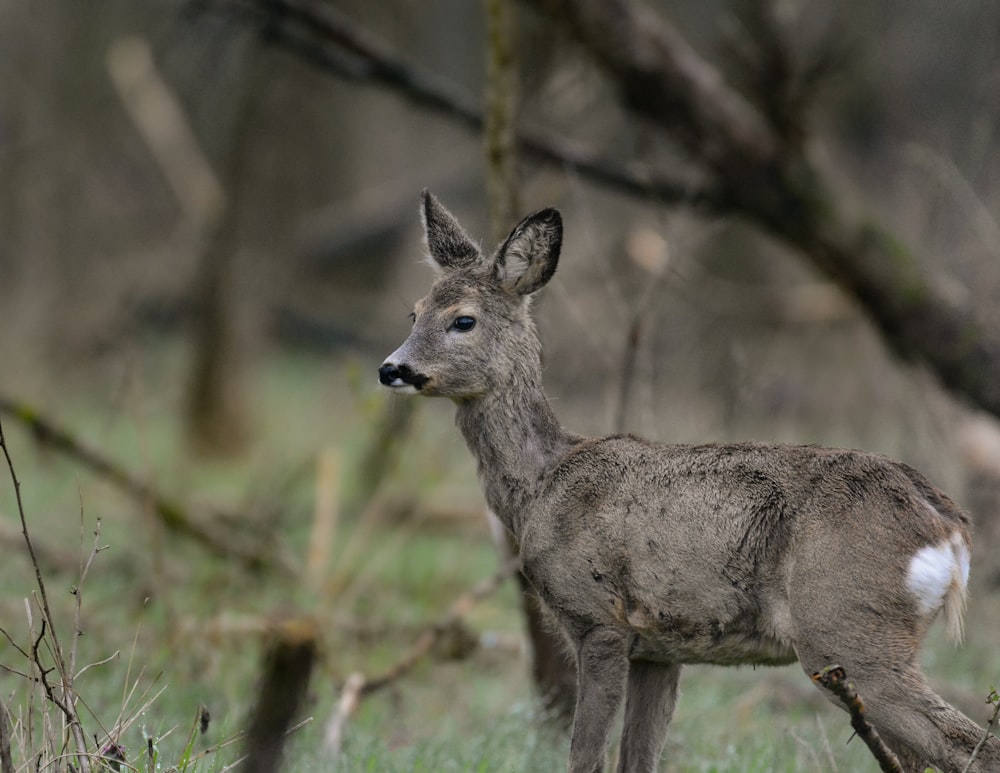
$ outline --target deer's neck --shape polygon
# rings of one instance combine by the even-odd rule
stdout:
[[[519,540],[527,513],[527,505],[534,495],[544,474],[560,459],[579,438],[563,429],[554,414],[541,387],[540,368],[512,374],[509,383],[502,388],[480,397],[458,403],[457,423],[478,463],[478,474],[489,506],[508,530]]]

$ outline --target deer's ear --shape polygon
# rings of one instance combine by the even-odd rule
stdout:
[[[512,232],[498,250],[496,260],[498,276],[502,284],[512,291],[522,295],[528,295],[538,290],[550,280],[556,270],[562,242],[562,218],[557,210],[548,208],[526,217]]]
[[[446,270],[468,268],[481,261],[481,253],[478,247],[461,227],[456,219],[426,188],[422,194],[421,212],[431,265]]]

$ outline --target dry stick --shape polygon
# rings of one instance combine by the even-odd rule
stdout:
[[[356,709],[362,699],[389,686],[410,672],[433,648],[476,604],[496,591],[505,581],[516,573],[520,564],[516,559],[507,562],[491,577],[483,580],[456,600],[445,617],[424,630],[406,655],[380,675],[368,679],[361,673],[351,674],[345,683],[338,706],[326,725],[324,747],[326,753],[334,759],[339,754],[346,722]]]
[[[845,670],[840,665],[831,665],[812,675],[812,680],[829,691],[840,700],[849,712],[853,729],[867,746],[879,764],[881,770],[885,773],[903,773],[903,769],[896,755],[884,744],[874,727],[869,724],[864,716],[865,706],[853,685],[848,682]]]
[[[326,572],[339,520],[341,461],[339,452],[331,448],[321,451],[316,464],[315,499],[314,512],[305,569],[305,585],[315,593],[320,593],[326,578]]]
[[[94,560],[98,554],[108,547],[100,547],[100,519],[98,519],[94,530],[94,544],[86,560],[81,558],[79,572],[79,582],[70,590],[74,597],[74,635],[70,650],[69,671],[75,678],[77,674],[76,667],[79,639],[83,635],[82,624],[82,599],[83,587]],[[84,514],[81,495],[80,522],[81,534],[81,550],[82,548],[84,523]]]
[[[274,632],[274,639],[269,645],[262,681],[246,734],[245,761],[241,769],[253,773],[272,773],[279,770],[284,743],[296,711],[303,702],[318,649],[318,631],[314,621],[307,619],[296,619],[282,624]]]
[[[11,416],[30,429],[36,441],[71,457],[144,506],[149,506],[165,527],[179,535],[190,537],[216,555],[236,559],[249,568],[277,568],[290,575],[295,572],[267,545],[258,549],[242,546],[232,535],[218,534],[193,519],[185,507],[147,483],[141,481],[132,473],[88,446],[26,403],[0,395],[0,413]],[[38,564],[32,547],[32,560]]]
[[[347,721],[357,709],[360,703],[365,682],[365,678],[363,674],[355,672],[348,677],[345,683],[335,711],[328,721],[325,729],[324,740],[324,753],[335,762],[338,758],[342,747],[345,727]]]
[[[2,423],[0,423],[0,448],[3,452],[14,489],[17,508],[22,528],[23,535],[35,572],[37,585],[40,596],[43,615],[41,632],[33,647],[32,653],[48,698],[60,709],[64,716],[74,742],[78,756],[78,763],[83,773],[88,773],[90,769],[86,739],[76,710],[72,673],[68,670],[56,632],[44,580],[27,525],[19,481],[7,446]],[[39,644],[44,636],[46,622],[51,631],[50,636],[52,655],[61,680],[62,690],[62,700],[57,699],[46,678],[47,670],[43,667],[38,654]]]
[[[358,464],[354,487],[356,491],[345,504],[344,520],[356,520],[375,499],[383,484],[398,464],[408,435],[412,432],[419,409],[419,401],[405,399],[384,401],[367,445]]]
[[[0,699],[0,773],[14,773],[14,770],[11,753],[11,724],[8,711],[2,699]]]
[[[987,723],[984,734],[975,747],[962,773],[969,773],[974,762],[986,742],[991,736],[993,727],[995,726],[1000,718],[1000,696],[994,688],[990,693],[987,699],[988,704],[992,703],[994,707],[992,714]]]
[[[114,40],[108,51],[107,65],[111,78],[129,115],[155,158],[178,202],[192,223],[202,230],[217,221],[226,203],[225,193],[200,147],[178,100],[157,72],[149,43],[137,36]]]
[[[649,277],[640,296],[635,303],[627,331],[622,362],[617,405],[613,432],[625,433],[627,426],[630,399],[634,381],[639,347],[660,287],[664,280],[669,262],[668,242],[656,233],[643,231],[633,235],[627,248],[630,257]]]

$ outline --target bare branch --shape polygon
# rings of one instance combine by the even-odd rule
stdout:
[[[45,584],[30,535],[21,493],[20,485],[1,424],[0,425],[0,448],[3,452],[13,486],[24,539],[35,571],[37,588],[40,595],[43,618],[39,635],[32,647],[32,657],[39,671],[41,682],[50,701],[60,709],[64,716],[76,750],[81,771],[87,773],[90,769],[86,739],[76,709],[72,673],[67,667],[56,633]],[[39,647],[45,636],[46,624],[50,630],[52,656],[61,681],[61,699],[57,698],[53,689],[47,680],[47,674],[54,669],[44,667],[39,656]]]
[[[975,747],[962,773],[969,773],[976,759],[984,746],[993,733],[993,729],[997,724],[1000,717],[1000,695],[995,689],[990,692],[986,702],[994,707],[985,729],[984,734]]]
[[[88,446],[72,434],[25,403],[0,395],[0,414],[9,415],[30,429],[36,441],[71,457],[110,483],[144,507],[149,507],[155,516],[170,530],[179,535],[189,537],[218,556],[235,558],[251,569],[269,565],[292,574],[291,567],[286,566],[271,544],[263,546],[249,546],[242,544],[235,534],[219,533],[194,519],[183,505],[147,483],[140,480],[135,474]],[[29,548],[36,567],[38,561],[33,548]]]
[[[569,24],[579,42],[606,70],[627,107],[667,131],[711,176],[731,212],[748,218],[765,232],[802,252],[817,268],[856,298],[894,349],[904,357],[918,357],[929,365],[944,384],[1000,417],[1000,323],[990,310],[954,297],[953,285],[928,271],[909,247],[874,217],[848,217],[849,205],[808,155],[807,143],[787,142],[773,132],[757,110],[727,86],[715,68],[696,53],[669,23],[631,0],[527,0],[561,24]],[[981,268],[984,283],[1000,285],[1000,266],[985,262]]]
[[[286,49],[296,56],[337,77],[377,85],[392,91],[418,107],[441,114],[478,133],[484,130],[484,115],[476,102],[457,90],[452,83],[405,61],[380,41],[354,23],[329,3],[318,0],[206,0],[195,6],[232,13],[259,26],[267,41]],[[593,152],[567,141],[538,135],[521,130],[515,135],[521,151],[538,161],[572,170],[582,178],[617,191],[653,201],[696,207],[705,211],[722,212],[729,206],[720,191],[710,187],[693,185],[667,176],[645,165],[605,161]]]
[[[1000,416],[1000,326],[982,310],[956,301],[945,289],[950,285],[927,273],[911,250],[881,224],[871,218],[845,219],[848,208],[806,154],[808,143],[792,142],[795,132],[777,133],[761,112],[728,86],[715,68],[699,56],[669,23],[628,0],[525,0],[573,30],[577,39],[608,72],[627,106],[671,134],[714,178],[700,189],[661,176],[647,168],[631,169],[604,162],[566,142],[519,135],[522,150],[540,161],[570,167],[589,180],[644,199],[745,216],[772,235],[799,250],[861,303],[896,352],[924,360],[948,386],[995,415]],[[206,0],[199,6],[233,12],[258,24],[272,41],[338,77],[361,80],[389,88],[415,104],[451,117],[474,131],[483,130],[480,110],[445,81],[409,65],[326,3],[313,0]],[[1000,272],[1000,267],[986,265],[985,271]]]
[[[341,751],[346,723],[359,706],[365,681],[365,676],[358,671],[347,677],[335,710],[328,721],[324,733],[324,751],[327,755],[335,760]]]
[[[517,572],[518,560],[512,560],[503,565],[493,576],[482,581],[456,600],[446,616],[423,631],[405,656],[381,674],[370,678],[360,673],[352,674],[345,684],[338,707],[328,721],[325,734],[326,752],[333,754],[337,752],[342,741],[345,722],[364,698],[389,686],[407,674],[449,634],[478,602],[495,592],[503,583]]]
[[[869,748],[884,773],[903,773],[903,769],[897,757],[883,742],[874,727],[869,724],[864,716],[865,709],[863,701],[852,684],[848,682],[845,670],[840,665],[831,665],[812,675],[813,681],[828,690],[837,697],[849,712],[853,729]]]
[[[496,574],[480,583],[457,599],[446,616],[423,632],[411,649],[408,655],[380,675],[366,680],[360,692],[365,696],[382,689],[406,674],[442,640],[468,613],[474,605],[497,590],[503,582],[514,574],[518,566],[517,560],[506,563]]]

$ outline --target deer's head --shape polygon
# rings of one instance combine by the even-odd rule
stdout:
[[[424,190],[421,208],[430,262],[439,274],[428,295],[418,302],[412,314],[413,330],[406,340],[379,368],[379,378],[382,385],[403,392],[463,400],[484,395],[524,366],[538,368],[538,344],[529,312],[529,297],[547,283],[556,270],[562,238],[562,220],[557,210],[547,208],[523,219],[491,256],[485,256],[448,210],[430,193]]]

